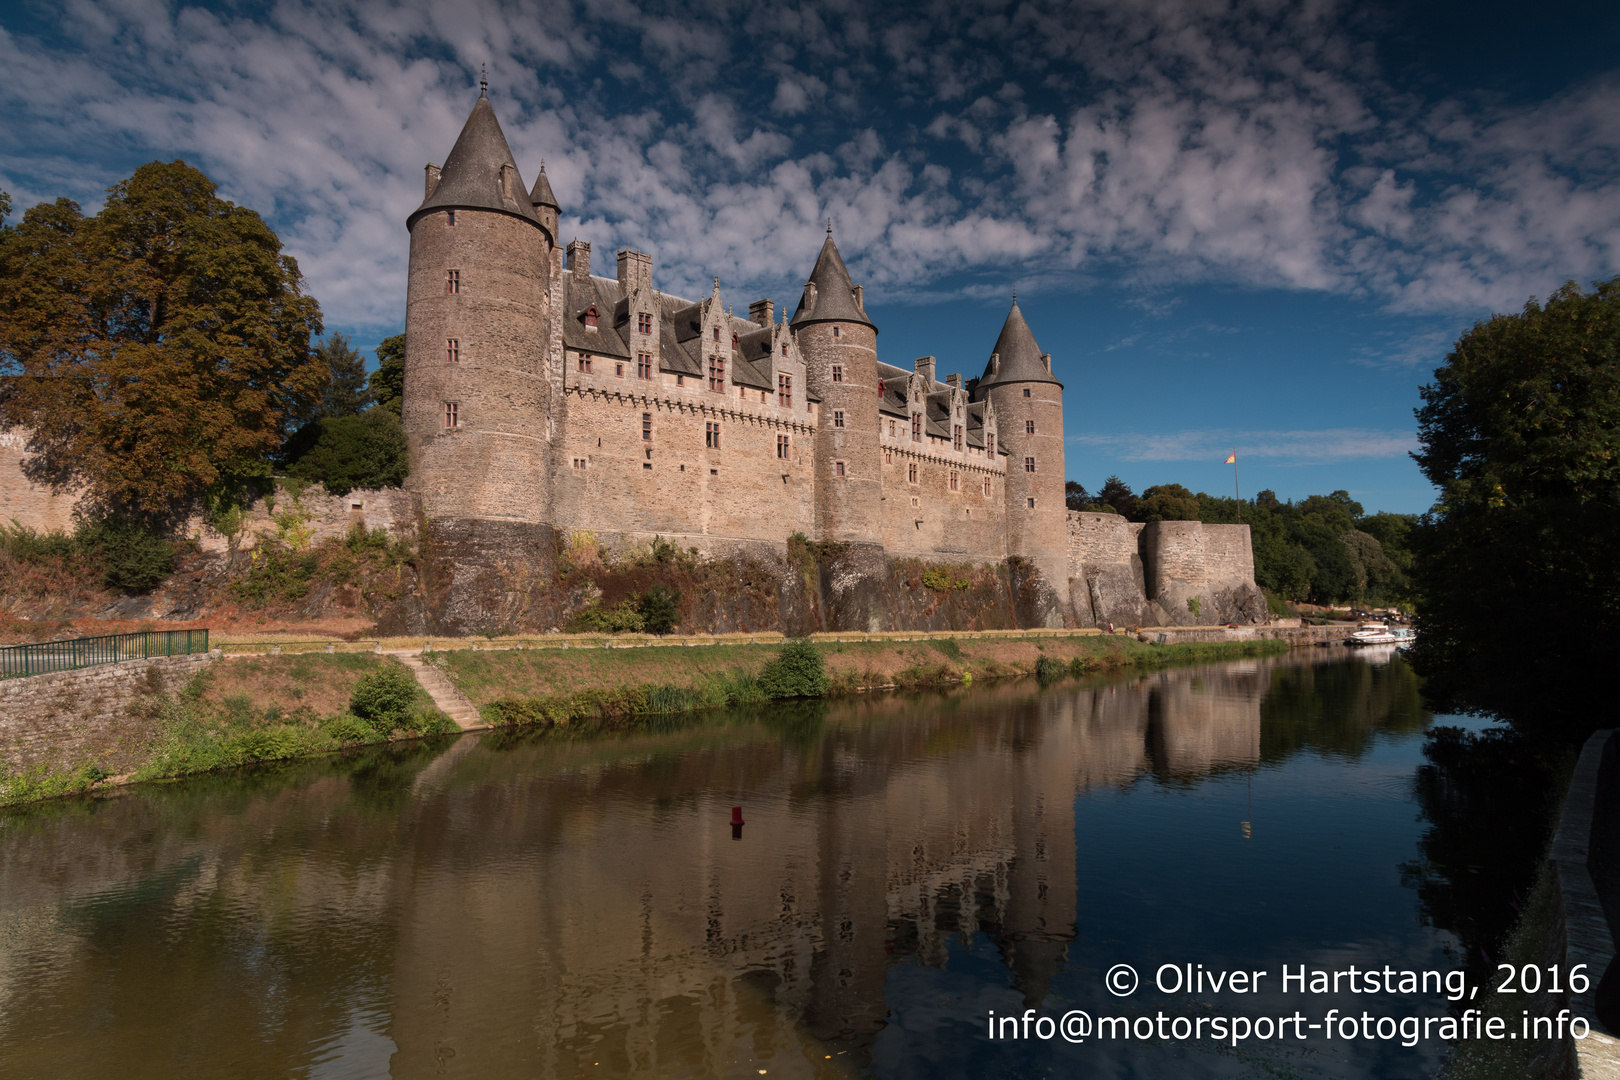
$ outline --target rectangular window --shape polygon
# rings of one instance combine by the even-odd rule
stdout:
[[[586,466],[586,460],[582,458],[574,458],[572,460],[573,468],[583,470]]]
[[[615,375],[619,377],[624,377],[624,364],[621,362],[615,362]]]
[[[637,357],[637,378],[642,379],[651,379],[652,375],[652,359],[649,353],[639,353]]]
[[[451,363],[455,363],[459,362],[459,339],[447,339],[446,354],[447,362]]]
[[[458,408],[458,403],[454,402],[445,402],[444,425],[447,429],[455,428],[459,426]]]
[[[831,369],[831,378],[834,383],[841,383],[843,380],[843,369],[841,365],[834,364]]]
[[[707,449],[720,449],[720,425],[716,422],[707,422],[705,428],[705,444]]]
[[[1026,434],[1035,434],[1035,422],[1032,420],[1026,420]]]
[[[884,463],[887,464],[892,463],[893,459],[893,452],[890,450],[884,450]]]
[[[844,418],[845,413],[841,410],[835,410],[833,414],[833,425],[836,429],[845,427]]]
[[[1028,473],[1032,473],[1036,471],[1035,462],[1035,457],[1024,457],[1024,471]]]
[[[952,470],[949,474],[949,490],[953,492],[959,491],[959,474]]]
[[[591,373],[592,369],[592,358],[588,355],[583,354],[578,357],[577,362],[578,366],[579,373]]]
[[[790,451],[790,436],[782,435],[777,436],[777,455],[779,459],[788,459]]]
[[[1034,497],[1029,497],[1027,500],[1027,508],[1031,510],[1035,508],[1036,502]]]
[[[713,327],[713,340],[717,343],[720,339],[720,327]]]
[[[986,435],[986,456],[993,459],[995,454],[995,435],[992,433]]]
[[[841,461],[837,461],[835,464],[835,476],[842,477],[846,476],[846,472],[845,463]]]
[[[724,392],[724,362],[716,357],[711,357],[708,362],[708,387],[711,392]]]
[[[918,467],[915,463],[908,466],[908,482],[914,484],[918,482]]]
[[[892,420],[888,420],[888,435],[892,438],[896,437],[897,428],[896,421]]]
[[[447,227],[455,227],[455,211],[450,209],[447,213]]]
[[[459,294],[460,287],[459,269],[450,269],[446,271],[446,276],[447,293],[453,295]]]
[[[642,427],[642,440],[648,442],[652,441],[652,417],[650,413],[643,413],[641,425]]]
[[[961,452],[963,448],[963,429],[962,425],[954,425],[953,438],[953,446],[956,452]]]
[[[987,477],[983,482],[983,495],[988,498],[991,494],[991,481]]]
[[[650,313],[640,313],[638,316],[638,331],[642,334],[650,334],[652,331],[652,317]]]
[[[792,376],[787,374],[779,374],[778,381],[779,404],[784,407],[791,407],[792,401]]]
[[[1027,398],[1031,397],[1031,390],[1028,388],[1024,388],[1022,392],[1023,397]]]
[[[676,374],[676,383],[677,387],[684,387],[684,374]]]
[[[914,413],[911,418],[911,438],[913,442],[922,442],[922,415]]]

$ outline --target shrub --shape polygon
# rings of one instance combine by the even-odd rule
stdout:
[[[577,614],[569,621],[568,629],[575,632],[638,633],[646,630],[646,621],[634,600],[627,599],[610,608],[605,608],[598,604],[593,604]]]
[[[406,723],[416,700],[417,684],[410,672],[401,664],[390,662],[361,678],[356,684],[352,693],[350,707],[354,715],[368,722],[379,732],[386,732]]]
[[[949,567],[931,566],[922,573],[922,582],[926,588],[936,591],[944,592],[967,589],[972,582],[967,574],[957,578],[955,569]]]
[[[130,593],[146,592],[160,584],[173,573],[178,555],[178,547],[158,531],[146,525],[118,518],[105,518],[81,523],[72,538],[80,556],[99,566],[103,582],[107,587]]]
[[[1201,597],[1190,597],[1187,601],[1187,605],[1189,610],[1195,618],[1201,616]]]
[[[668,634],[675,626],[678,618],[681,593],[662,585],[655,585],[642,595],[637,606],[647,632],[660,635]]]
[[[819,649],[807,639],[795,639],[787,642],[778,653],[760,672],[758,682],[760,689],[771,699],[826,696],[828,686],[824,659]]]
[[[342,496],[354,489],[396,487],[403,483],[408,471],[407,447],[400,418],[389,410],[373,408],[356,415],[319,418],[307,424],[291,437],[283,451],[288,476],[312,482],[321,481],[330,494]]]
[[[1039,682],[1043,685],[1053,682],[1065,676],[1068,672],[1068,665],[1054,658],[1044,655],[1038,658],[1035,667],[1035,674]]]
[[[351,713],[345,713],[330,719],[322,726],[329,737],[343,743],[358,743],[368,741],[375,737],[376,733],[372,726]]]

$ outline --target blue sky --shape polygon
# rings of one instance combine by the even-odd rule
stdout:
[[[892,363],[933,353],[946,371],[980,372],[1014,291],[1067,388],[1068,475],[1094,489],[1113,472],[1138,489],[1163,481],[1228,492],[1227,451],[1239,450],[1245,494],[1268,487],[1287,499],[1345,487],[1371,510],[1422,511],[1433,495],[1410,460],[1418,388],[1468,325],[1558,287],[1620,273],[1620,8],[1612,3],[1543,5],[1125,0],[799,4],[768,0],[541,3],[284,0],[187,6],[161,0],[12,0],[0,15],[0,182],[21,208],[64,194],[95,210],[105,188],[147,160],[181,157],[208,171],[228,197],[264,213],[297,258],[329,324],[367,347],[403,326],[404,218],[420,200],[423,164],[443,160],[475,97],[480,64],[526,182],[543,158],[564,209],[563,236],[589,240],[606,266],[616,245],[652,251],[659,286],[693,296],[715,275],[738,310],[762,294],[794,303],[829,217]]]

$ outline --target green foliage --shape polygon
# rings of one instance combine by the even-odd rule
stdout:
[[[1187,599],[1187,606],[1192,615],[1196,618],[1201,616],[1201,597],[1194,596]]]
[[[1069,674],[1069,665],[1051,656],[1042,655],[1037,660],[1034,672],[1037,679],[1042,685],[1047,685],[1064,677]]]
[[[358,718],[369,723],[379,732],[407,726],[417,697],[418,685],[410,671],[401,664],[391,662],[364,676],[355,684],[350,703],[350,711]]]
[[[80,556],[100,567],[103,582],[107,587],[130,593],[146,592],[165,581],[174,571],[179,552],[178,546],[155,528],[126,519],[103,518],[81,522],[72,538]]]
[[[328,418],[346,417],[358,414],[370,404],[372,400],[367,390],[367,378],[364,362],[358,350],[354,349],[345,335],[334,332],[316,345],[313,351],[315,357],[325,364],[330,374],[319,408],[319,415]]]
[[[1068,480],[1065,484],[1065,504],[1067,510],[1077,511],[1087,511],[1091,508],[1092,499],[1088,491],[1083,485],[1076,481]]]
[[[1100,510],[1103,505],[1114,511],[1135,521],[1137,501],[1130,487],[1115,475],[1111,475],[1094,498],[1093,510]]]
[[[923,572],[921,579],[925,587],[938,592],[947,592],[968,589],[971,584],[971,577],[966,568],[933,565],[926,568]]]
[[[327,736],[341,743],[348,744],[372,741],[377,735],[375,727],[351,713],[344,713],[330,719],[322,726]]]
[[[637,633],[646,631],[646,621],[634,598],[628,598],[610,607],[604,607],[598,602],[592,604],[572,617],[566,627],[570,632]]]
[[[1417,462],[1441,496],[1413,534],[1415,587],[1422,599],[1423,630],[1412,654],[1440,708],[1485,711],[1580,738],[1610,707],[1609,652],[1620,626],[1620,561],[1613,556],[1620,539],[1620,281],[1618,277],[1585,292],[1570,282],[1541,305],[1531,301],[1519,315],[1498,315],[1463,334],[1422,394]],[[1502,632],[1505,612],[1513,624],[1534,627],[1529,635]]]
[[[1147,522],[1162,521],[1186,521],[1199,519],[1200,507],[1198,498],[1181,484],[1155,485],[1146,489],[1137,503],[1136,519]]]
[[[644,592],[637,603],[637,609],[642,619],[646,632],[661,635],[668,634],[676,625],[679,615],[681,592],[662,585],[655,585]]]
[[[821,697],[827,695],[828,683],[824,659],[819,649],[809,639],[794,639],[786,642],[775,657],[765,665],[758,677],[759,687],[772,700],[801,697]]]
[[[371,409],[359,414],[316,419],[302,427],[287,443],[284,452],[288,476],[311,482],[320,481],[331,494],[342,496],[357,488],[370,489],[396,487],[403,483],[408,471],[407,445],[400,419],[394,413],[380,409]]]
[[[397,416],[401,415],[402,409],[404,378],[405,334],[399,334],[384,339],[378,346],[375,353],[379,365],[371,374],[368,385],[368,395],[377,408],[390,412]]]
[[[46,764],[13,773],[0,762],[0,807],[83,793],[111,774],[97,765],[85,765],[72,769],[60,769]]]

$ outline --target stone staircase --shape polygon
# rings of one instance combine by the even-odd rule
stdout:
[[[418,682],[427,692],[438,707],[453,719],[462,730],[480,730],[488,727],[472,704],[443,672],[432,665],[425,662],[421,654],[416,652],[394,652],[394,656],[412,671]]]

